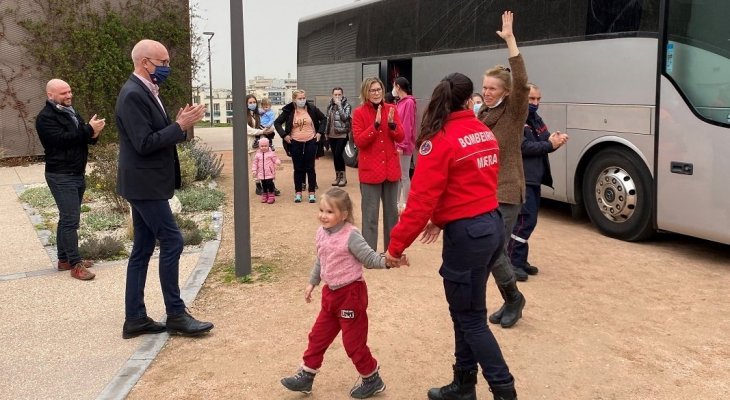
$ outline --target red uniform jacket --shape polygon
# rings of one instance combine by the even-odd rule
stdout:
[[[417,238],[429,220],[439,227],[443,227],[450,222],[461,219],[474,217],[498,208],[497,194],[498,164],[498,143],[489,128],[477,119],[471,110],[452,112],[448,118],[442,131],[420,145],[418,160],[408,199],[408,205],[392,232],[388,252],[395,257],[400,257],[405,249]]]
[[[353,125],[353,138],[359,150],[358,157],[358,171],[360,183],[377,184],[387,181],[396,182],[400,181],[401,173],[399,156],[396,150],[395,143],[403,140],[404,136],[403,128],[397,112],[394,113],[395,130],[391,130],[388,125],[388,115],[391,108],[395,109],[394,105],[382,103],[380,127],[376,129],[374,124],[377,111],[369,101],[356,108],[352,117]]]

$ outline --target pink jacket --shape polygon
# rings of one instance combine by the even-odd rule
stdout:
[[[404,139],[400,142],[396,143],[396,148],[402,151],[404,155],[410,155],[414,152],[417,135],[416,130],[416,112],[417,114],[416,101],[412,95],[408,95],[398,101],[396,108],[402,124],[404,133]]]
[[[278,157],[275,152],[270,150],[264,153],[260,150],[256,151],[251,168],[254,178],[259,180],[266,179],[275,179],[275,170],[276,166],[281,164],[281,161]]]

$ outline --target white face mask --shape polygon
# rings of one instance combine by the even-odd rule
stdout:
[[[301,108],[305,107],[306,103],[306,99],[302,99],[300,100],[296,100],[296,105]]]
[[[505,96],[502,96],[493,106],[487,107],[490,108],[495,108],[501,104],[502,103]]]
[[[392,96],[394,97],[398,97],[398,92],[396,88],[394,86],[391,92]]]

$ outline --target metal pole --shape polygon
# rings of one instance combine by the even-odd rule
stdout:
[[[232,73],[233,113],[233,154],[234,166],[233,170],[234,186],[234,208],[235,272],[237,278],[251,274],[251,243],[250,226],[248,157],[246,119],[244,112],[246,108],[245,100],[246,92],[244,41],[244,21],[243,0],[230,0],[231,30],[231,60],[234,67]]]
[[[209,93],[210,115],[210,127],[214,127],[213,102],[212,77],[211,50],[211,40],[214,36],[214,32],[204,32],[204,34],[209,36],[208,39],[208,53],[209,75]]]

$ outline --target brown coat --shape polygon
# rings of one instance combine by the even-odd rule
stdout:
[[[528,114],[528,99],[530,90],[527,84],[528,80],[524,61],[521,54],[514,57],[509,58],[513,87],[500,105],[492,109],[482,106],[478,113],[478,118],[492,130],[498,141],[499,151],[498,199],[499,203],[522,204],[525,198],[525,182],[521,152],[521,144],[523,136],[523,130]]]

